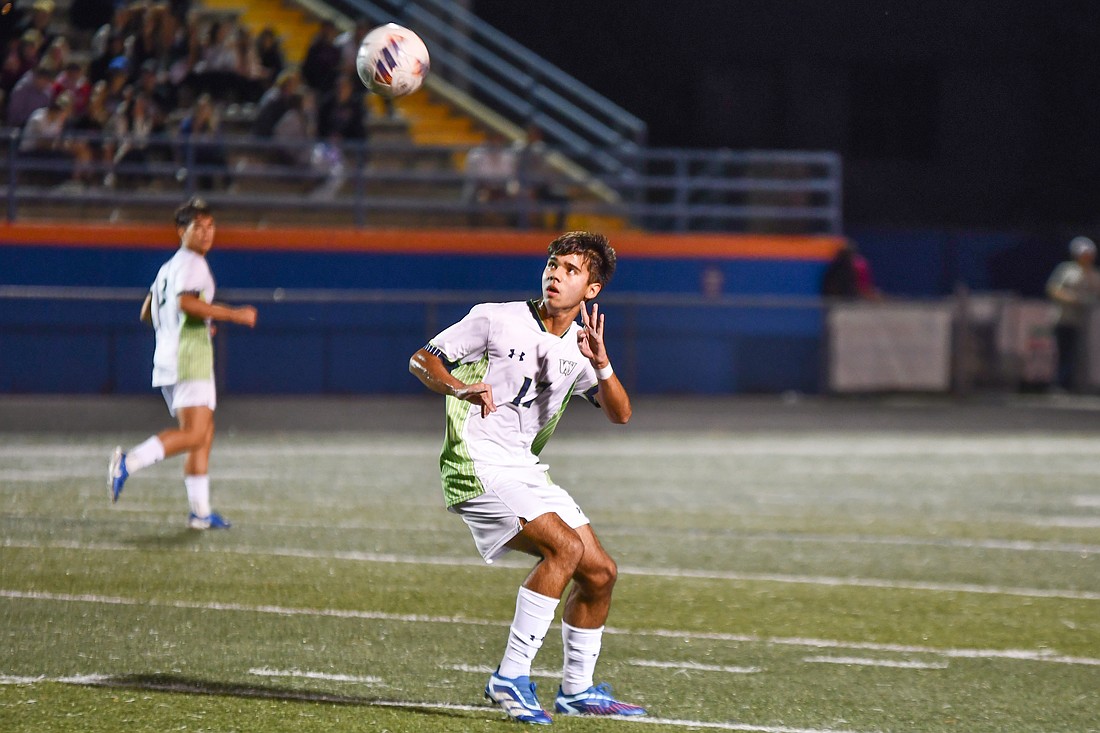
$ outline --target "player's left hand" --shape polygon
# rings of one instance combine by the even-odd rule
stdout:
[[[610,363],[607,354],[604,342],[604,316],[599,313],[599,306],[594,302],[591,315],[589,316],[586,302],[582,302],[581,315],[582,327],[578,334],[578,348],[585,357],[589,358],[595,368],[600,368]]]

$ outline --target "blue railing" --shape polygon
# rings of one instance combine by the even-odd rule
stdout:
[[[832,153],[703,151],[668,149],[639,149],[637,170],[573,177],[548,165],[521,172],[513,183],[514,195],[483,203],[470,196],[471,184],[462,168],[470,146],[430,146],[401,142],[345,144],[336,168],[325,158],[312,165],[314,141],[289,144],[240,134],[201,142],[162,136],[147,139],[145,161],[113,164],[96,162],[79,171],[71,160],[36,156],[19,150],[20,131],[0,129],[7,142],[0,154],[4,171],[0,187],[9,220],[57,215],[81,219],[113,216],[140,218],[139,210],[176,204],[183,197],[198,192],[237,213],[240,219],[297,216],[304,222],[338,226],[510,226],[520,228],[551,226],[560,215],[615,217],[627,225],[654,231],[841,233],[841,170],[839,157]],[[546,184],[562,192],[562,199],[552,201],[525,194]],[[86,134],[68,140],[99,150],[109,137]],[[623,195],[611,200],[592,195],[593,187],[616,190]],[[222,162],[209,162],[212,148],[222,151]],[[550,147],[544,153],[552,158],[561,151]],[[111,173],[116,186],[104,184]]]

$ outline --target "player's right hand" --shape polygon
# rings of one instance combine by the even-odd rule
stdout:
[[[243,306],[236,309],[236,322],[241,325],[247,326],[251,328],[255,326],[257,319],[257,312],[254,306]]]
[[[492,387],[485,383],[474,383],[455,390],[455,397],[461,400],[467,401],[481,406],[481,416],[484,418],[497,410],[492,394]]]

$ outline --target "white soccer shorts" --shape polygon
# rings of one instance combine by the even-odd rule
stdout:
[[[206,380],[187,380],[171,385],[162,386],[161,390],[171,416],[175,417],[179,409],[188,407],[203,406],[216,410],[216,393],[215,384],[213,379]]]
[[[548,481],[545,470],[538,468],[501,469],[482,473],[481,480],[486,489],[485,493],[449,508],[449,510],[460,515],[470,529],[476,546],[486,563],[491,563],[511,550],[504,545],[521,532],[520,517],[529,522],[546,513],[554,512],[569,526],[574,529],[590,523],[588,518],[565,489]]]

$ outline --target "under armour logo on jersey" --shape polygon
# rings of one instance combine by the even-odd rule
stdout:
[[[563,375],[569,376],[574,369],[577,365],[577,362],[571,361],[564,359],[560,359],[560,370]]]
[[[516,351],[513,347],[510,351],[508,355],[509,358],[515,358]],[[525,354],[526,353],[521,351],[518,356],[518,361],[523,361]]]

